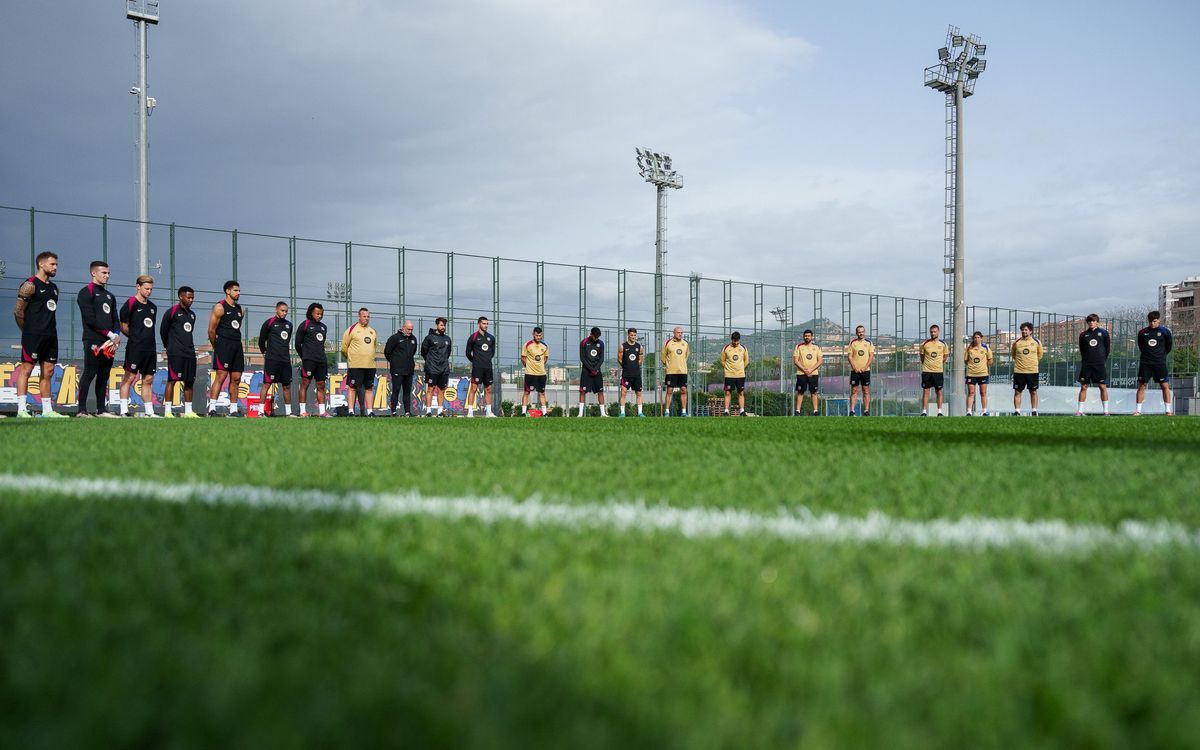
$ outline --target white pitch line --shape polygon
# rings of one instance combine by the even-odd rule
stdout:
[[[812,513],[804,508],[762,515],[738,509],[682,508],[633,502],[612,502],[576,505],[499,497],[441,497],[407,493],[331,492],[320,490],[288,490],[264,487],[187,483],[170,484],[132,480],[68,478],[42,475],[0,474],[0,489],[98,500],[135,498],[163,502],[281,507],[303,510],[332,509],[378,513],[391,516],[423,516],[448,519],[471,519],[486,523],[513,522],[535,527],[677,533],[687,538],[738,537],[774,538],[783,540],[981,550],[1020,547],[1051,554],[1117,549],[1181,548],[1200,551],[1200,531],[1169,521],[1123,521],[1114,528],[1093,524],[1074,524],[1059,520],[1028,520],[969,516],[958,519],[905,520],[873,512],[864,517]]]

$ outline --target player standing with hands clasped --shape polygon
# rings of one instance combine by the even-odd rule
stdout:
[[[120,416],[129,416],[130,389],[139,379],[144,405],[144,416],[150,418],[158,418],[153,409],[153,380],[157,369],[155,339],[155,329],[157,310],[155,303],[149,299],[154,287],[153,277],[142,275],[136,278],[136,294],[122,306],[120,314],[120,326],[127,339],[124,377],[120,385]]]
[[[593,393],[597,395],[601,417],[607,417],[603,387],[603,379],[601,371],[605,355],[605,346],[601,338],[601,331],[597,326],[590,329],[590,335],[581,341],[580,348],[581,373],[579,391],[578,416],[583,418],[586,406],[586,393]]]
[[[736,391],[738,395],[739,416],[745,417],[745,391],[746,368],[749,358],[747,349],[740,342],[740,332],[734,331],[731,335],[730,343],[726,344],[718,358],[724,372],[724,416],[730,416],[731,392]]]
[[[875,356],[875,348],[872,342],[865,337],[866,328],[860,324],[855,331],[855,337],[846,345],[846,356],[851,369],[849,380],[851,392],[849,407],[849,416],[856,417],[856,402],[861,389],[863,407],[862,416],[869,416],[871,369]]]
[[[1040,361],[1044,354],[1044,349],[1040,341],[1033,335],[1033,323],[1025,322],[1020,326],[1021,336],[1011,345],[1011,353],[1013,364],[1014,416],[1021,416],[1021,394],[1026,388],[1030,391],[1031,416],[1038,417],[1038,394]]]
[[[426,388],[426,404],[424,416],[431,416],[435,414],[442,417],[443,408],[438,399],[439,394],[443,396],[442,400],[444,404],[444,393],[449,381],[449,363],[451,354],[452,340],[446,333],[447,319],[439,316],[435,321],[435,328],[429,330],[421,345],[420,351],[424,361]]]
[[[486,411],[485,415],[490,418],[496,416],[492,410],[492,391],[494,379],[493,360],[496,349],[496,338],[488,332],[489,319],[481,315],[477,320],[477,330],[468,339],[464,354],[471,363],[472,369],[466,402],[467,406],[467,417],[474,417],[475,397],[479,390],[483,390]]]
[[[291,394],[292,370],[290,360],[293,326],[287,318],[289,307],[287,303],[279,300],[276,305],[276,314],[264,322],[260,330],[259,339],[259,347],[264,356],[264,371],[260,399],[264,414],[269,416],[274,414],[272,387],[278,385],[280,389],[286,417],[300,417],[292,413]]]
[[[1079,376],[1080,388],[1076,416],[1083,417],[1089,384],[1099,386],[1104,416],[1110,416],[1107,380],[1107,362],[1111,349],[1111,340],[1108,331],[1100,326],[1098,313],[1088,314],[1086,321],[1088,327],[1079,335],[1079,345],[1081,360],[1081,366]]]
[[[1154,311],[1147,315],[1148,326],[1139,331],[1137,339],[1140,356],[1138,382],[1134,415],[1140,417],[1148,382],[1153,381],[1161,386],[1165,415],[1171,415],[1173,410],[1172,397],[1168,374],[1167,358],[1173,347],[1173,337],[1170,331],[1160,323],[1160,312]]]
[[[937,417],[944,416],[943,406],[944,371],[950,348],[940,338],[940,326],[935,324],[929,327],[930,337],[920,345],[920,353],[922,365],[921,384],[923,390],[922,401],[922,417],[928,416],[928,408],[929,392],[932,387],[936,392]]]
[[[987,389],[989,379],[990,367],[993,362],[993,353],[984,341],[983,333],[977,330],[972,337],[972,341],[965,351],[964,356],[966,367],[966,384],[967,388],[966,405],[966,416],[973,416],[976,391],[978,387],[983,416],[989,416]]]
[[[672,336],[664,343],[660,356],[666,371],[665,382],[665,399],[663,411],[663,416],[670,416],[670,410],[672,403],[673,389],[678,388],[680,392],[681,408],[681,416],[688,417],[688,393],[687,389],[688,371],[689,343],[683,339],[683,329],[677,326],[673,330]]]
[[[802,342],[795,347],[793,355],[793,361],[797,371],[795,391],[794,416],[800,416],[804,395],[806,391],[811,394],[812,416],[818,416],[819,368],[823,360],[823,354],[821,348],[814,343],[814,331],[805,329]]]
[[[244,370],[244,354],[241,337],[244,318],[244,310],[238,301],[240,297],[240,284],[235,280],[228,280],[223,287],[225,298],[213,307],[208,326],[208,336],[213,352],[213,364],[216,374],[208,395],[208,416],[215,416],[218,398],[224,381],[228,378],[229,411],[227,416],[238,417],[241,376]]]

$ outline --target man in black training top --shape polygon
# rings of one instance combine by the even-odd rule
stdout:
[[[40,387],[42,416],[46,418],[65,418],[65,416],[52,410],[52,379],[58,354],[56,316],[59,294],[58,286],[50,280],[57,274],[58,256],[49,250],[35,256],[36,273],[20,285],[14,307],[15,322],[21,331],[21,361],[18,366],[16,383],[18,418],[32,418],[27,405],[28,382],[35,364],[40,365]]]
[[[418,347],[418,343],[413,333],[413,323],[409,320],[405,320],[400,330],[393,334],[385,344],[384,355],[389,364],[391,384],[390,401],[391,414],[397,416],[413,417],[412,410],[413,381],[415,370],[415,357]],[[402,402],[403,410],[399,409]]]
[[[488,318],[481,316],[477,320],[478,329],[469,337],[465,349],[465,355],[472,365],[471,377],[466,401],[468,417],[473,417],[475,406],[475,395],[481,387],[484,394],[485,417],[495,417],[492,408],[492,388],[494,379],[493,360],[496,350],[496,338],[488,332],[489,322]]]
[[[293,329],[292,323],[287,318],[289,307],[287,303],[278,300],[275,307],[275,315],[264,322],[259,332],[259,349],[264,355],[264,370],[260,398],[260,403],[263,415],[270,416],[274,414],[272,388],[278,386],[282,396],[285,417],[300,416],[292,414],[291,397],[292,368],[290,362],[290,352]]]
[[[297,330],[294,337],[296,354],[300,357],[300,387],[298,396],[299,416],[307,416],[307,395],[310,381],[314,382],[319,417],[328,417],[326,389],[328,378],[328,366],[325,349],[327,337],[327,328],[323,321],[323,306],[319,303],[313,302],[307,307],[305,320]]]
[[[1174,412],[1168,374],[1168,356],[1173,348],[1173,336],[1167,328],[1161,324],[1159,311],[1152,311],[1147,316],[1148,326],[1140,330],[1137,336],[1137,340],[1140,356],[1135,412],[1135,416],[1141,415],[1143,403],[1148,383],[1153,381],[1161,387],[1165,414],[1170,415]]]
[[[197,360],[193,335],[196,322],[196,314],[192,309],[195,293],[191,287],[181,286],[178,293],[178,301],[163,318],[160,324],[160,337],[167,355],[168,371],[168,380],[163,400],[164,418],[173,418],[172,408],[173,390],[177,382],[182,384],[184,413],[183,418],[195,419],[200,418],[193,410],[194,383],[196,378]]]
[[[84,366],[79,385],[78,414],[87,414],[87,396],[94,383],[95,389],[95,414],[105,416],[109,414],[107,410],[107,390],[115,354],[120,340],[120,324],[118,306],[115,296],[105,288],[111,274],[107,262],[96,260],[90,264],[91,282],[81,288],[77,296],[83,328],[82,334],[84,361]]]
[[[1083,416],[1089,385],[1098,385],[1101,397],[1104,416],[1110,416],[1107,377],[1107,361],[1111,348],[1111,341],[1108,331],[1101,326],[1098,314],[1093,313],[1086,317],[1087,328],[1079,334],[1079,345],[1081,360],[1081,366],[1078,378],[1080,386],[1076,416]]]
[[[125,374],[120,385],[120,416],[129,416],[130,390],[140,379],[145,417],[158,418],[153,409],[153,381],[157,368],[157,360],[155,340],[155,325],[157,321],[157,306],[150,299],[154,285],[153,278],[147,275],[137,276],[135,284],[135,294],[121,307],[120,316],[121,331],[127,338],[125,365]]]
[[[618,417],[625,417],[627,393],[632,390],[635,394],[638,417],[644,417],[643,408],[643,397],[642,370],[644,355],[643,345],[638,341],[638,333],[637,328],[627,328],[627,340],[620,343],[618,354],[621,371]]]
[[[601,371],[605,355],[605,346],[601,338],[601,331],[597,326],[590,329],[590,335],[581,341],[580,348],[581,373],[579,391],[579,406],[578,417],[584,416],[586,405],[586,393],[596,393],[602,417],[607,417],[603,387],[603,379]]]
[[[208,394],[208,415],[215,416],[217,402],[223,383],[228,380],[229,407],[228,416],[237,418],[241,376],[244,371],[244,355],[241,336],[244,322],[244,310],[238,301],[240,297],[240,286],[236,280],[228,280],[223,287],[225,297],[213,307],[208,326],[208,338],[213,350],[213,368],[216,374]]]
[[[447,319],[439,316],[435,321],[435,328],[431,329],[422,342],[420,352],[424,359],[426,386],[426,399],[425,416],[443,415],[443,408],[438,399],[438,395],[443,395],[449,380],[449,363],[452,344],[450,337],[446,335]]]

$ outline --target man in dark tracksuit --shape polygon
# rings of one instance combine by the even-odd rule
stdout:
[[[1169,329],[1161,325],[1161,316],[1157,310],[1147,314],[1148,326],[1140,330],[1137,336],[1137,340],[1140,356],[1136,403],[1134,415],[1140,415],[1148,383],[1153,381],[1161,387],[1165,415],[1173,414],[1172,396],[1169,381],[1168,369],[1168,356],[1173,348],[1173,336]]]
[[[584,416],[586,405],[586,393],[596,393],[602,417],[607,417],[603,387],[603,379],[601,371],[605,355],[605,346],[601,338],[601,331],[597,326],[590,329],[590,335],[580,342],[580,353],[581,373],[579,391],[579,409],[578,416]]]
[[[452,345],[452,341],[446,333],[447,319],[439,316],[435,322],[435,328],[430,330],[421,345],[420,351],[425,363],[426,393],[426,403],[425,416],[432,416],[435,411],[438,416],[443,415],[443,409],[437,398],[447,388],[449,380],[449,363]]]
[[[120,337],[119,311],[115,296],[105,288],[110,275],[109,265],[103,261],[92,261],[90,268],[92,281],[80,289],[77,300],[83,326],[82,339],[83,343],[84,367],[79,383],[78,410],[80,414],[87,413],[86,405],[88,392],[94,381],[96,402],[95,414],[104,416],[108,415],[106,402],[108,383]]]
[[[392,335],[385,344],[384,355],[389,364],[391,384],[390,407],[393,415],[400,416],[399,402],[403,402],[403,416],[407,417],[412,416],[412,395],[415,366],[414,358],[419,345],[413,334],[413,325],[411,321],[405,320],[401,329]]]

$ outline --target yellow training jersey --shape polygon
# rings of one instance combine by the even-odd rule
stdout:
[[[374,369],[378,342],[378,336],[374,328],[356,323],[343,334],[341,350],[347,361],[347,367],[354,369]]]
[[[875,350],[874,346],[869,339],[865,338],[861,340],[854,338],[846,345],[846,353],[852,366],[860,370],[868,369],[871,358]]]
[[[823,359],[823,355],[820,347],[814,343],[810,344],[800,343],[795,347],[794,354],[794,362],[798,360],[812,373],[815,374]],[[804,374],[797,365],[796,374]]]
[[[661,359],[666,370],[667,375],[688,374],[688,366],[689,344],[684,340],[675,341],[672,337],[664,343],[661,353]]]
[[[993,352],[985,343],[979,347],[969,346],[965,352],[966,374],[969,377],[987,377],[989,374],[989,368],[993,361]]]
[[[944,372],[946,358],[949,354],[949,347],[941,340],[929,339],[921,344],[920,350],[923,372],[930,372],[939,373]]]
[[[548,359],[549,347],[544,343],[535,342],[532,340],[527,341],[522,350],[522,360],[524,365],[525,373],[529,375],[541,376],[546,374],[546,363]]]
[[[1013,343],[1011,350],[1014,366],[1014,374],[1037,374],[1039,370],[1039,363],[1044,354],[1043,346],[1038,339],[1032,336],[1022,336]]]
[[[727,344],[721,352],[719,360],[724,370],[724,376],[728,378],[744,378],[746,374],[746,366],[748,362],[748,351],[744,346]]]

